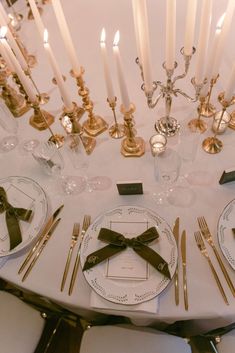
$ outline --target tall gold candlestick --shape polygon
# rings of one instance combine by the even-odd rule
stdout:
[[[123,105],[121,105],[121,112],[124,116],[124,123],[126,132],[126,136],[127,137],[122,140],[121,149],[121,154],[126,157],[139,157],[145,154],[145,144],[144,140],[140,137],[136,137],[136,132],[134,128],[133,130],[134,123],[133,118],[133,114],[135,110],[135,108],[134,104],[131,104],[130,109],[127,111]]]
[[[79,89],[78,92],[79,95],[82,99],[83,103],[83,107],[88,114],[88,120],[84,121],[83,128],[86,133],[91,136],[96,136],[107,130],[108,126],[108,125],[102,117],[94,114],[93,111],[93,103],[90,98],[89,95],[89,89],[85,86],[85,82],[83,78],[84,72],[85,72],[84,68],[81,67],[80,72],[81,73],[77,74],[71,70],[71,76],[75,78],[76,80],[77,85]]]
[[[234,104],[235,102],[235,96],[232,97],[230,101],[226,101],[224,98],[224,92],[223,92],[219,94],[218,99],[220,103],[222,106],[222,111],[218,112],[217,114],[219,117],[218,121],[216,125],[216,128],[214,136],[206,138],[203,142],[202,145],[203,149],[208,153],[213,154],[219,153],[222,149],[223,145],[222,141],[217,138],[217,134],[221,133],[220,128],[222,121],[226,115],[226,120],[227,120],[229,113],[226,111],[228,107]]]
[[[116,139],[123,138],[121,137],[125,136],[125,128],[123,124],[119,124],[117,123],[116,110],[115,111],[117,99],[115,96],[115,100],[111,101],[107,98],[107,100],[111,109],[112,109],[114,120],[114,125],[112,125],[109,129],[109,134],[112,138]]]
[[[84,113],[84,109],[80,107],[78,107],[76,103],[73,102],[73,109],[69,110],[64,107],[63,109],[63,113],[61,114],[60,119],[61,123],[67,134],[69,134],[74,135],[72,134],[78,135],[81,142],[87,154],[90,155],[94,149],[96,144],[96,140],[92,137],[88,136],[84,136],[84,132],[82,127],[80,123],[79,122],[80,118],[82,117]]]
[[[219,77],[219,75],[214,79],[213,77],[210,82],[210,86],[208,94],[205,101],[202,106],[201,113],[202,116],[209,118],[214,116],[216,112],[216,109],[214,105],[210,103],[211,99],[212,92],[213,88],[215,85]]]
[[[198,108],[197,109],[198,113],[198,117],[189,121],[188,126],[190,130],[190,131],[194,132],[198,132],[203,133],[207,128],[207,124],[201,119],[202,115],[202,111],[204,103],[206,99],[206,97],[199,97],[200,104]]]
[[[7,73],[1,69],[0,74],[0,85],[2,88],[1,96],[4,100],[4,101],[8,108],[10,110],[14,117],[19,117],[25,114],[30,108],[30,107],[27,103],[23,95],[17,93],[16,90],[7,83]]]

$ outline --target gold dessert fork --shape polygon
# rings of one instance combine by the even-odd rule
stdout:
[[[69,290],[69,295],[71,295],[73,290],[74,285],[78,270],[79,261],[80,257],[80,250],[82,241],[86,231],[88,228],[91,222],[91,218],[89,215],[85,215],[83,221],[82,229],[80,238],[80,242],[78,248],[77,254],[74,266],[70,283]]]
[[[226,295],[220,281],[215,269],[211,261],[208,253],[204,242],[200,232],[198,231],[194,233],[195,239],[198,247],[203,256],[206,258],[210,266],[211,270],[213,274],[219,289],[221,293],[226,304],[229,305]]]
[[[234,297],[235,295],[235,289],[227,271],[217,250],[213,241],[212,236],[210,232],[206,221],[204,217],[198,217],[197,220],[202,234],[208,243],[212,248],[219,264],[224,276],[231,291],[233,295]]]
[[[61,291],[63,291],[64,287],[67,277],[69,268],[71,261],[73,251],[78,239],[79,234],[80,224],[78,223],[74,223],[74,224],[71,241],[69,251],[68,253],[66,262],[65,267],[61,284]]]

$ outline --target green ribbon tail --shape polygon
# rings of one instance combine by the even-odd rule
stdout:
[[[9,214],[9,212],[6,212],[5,216],[6,222],[10,237],[10,250],[11,250],[21,243],[22,240],[20,227],[16,216],[14,213]]]

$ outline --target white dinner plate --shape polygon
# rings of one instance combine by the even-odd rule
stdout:
[[[218,222],[217,232],[219,245],[223,254],[230,265],[235,271],[235,236],[233,235],[232,228],[235,228],[235,199],[228,203],[228,204],[223,210]]]
[[[22,238],[22,242],[12,250],[10,250],[10,245],[9,236],[5,219],[5,211],[0,216],[0,257],[12,255],[20,251],[31,243],[38,234],[45,222],[47,215],[48,205],[46,195],[40,185],[30,178],[18,176],[11,176],[0,180],[0,184],[6,191],[8,201],[12,206],[25,208],[33,211],[30,223],[20,220],[19,222]]]
[[[116,255],[110,260],[106,260],[90,269],[83,272],[86,279],[95,292],[107,300],[116,303],[129,305],[138,304],[150,300],[160,294],[167,286],[171,281],[164,276],[138,256],[132,249],[128,248]],[[137,206],[121,206],[106,212],[97,218],[89,227],[84,237],[81,247],[81,266],[83,267],[87,256],[98,249],[104,247],[106,244],[97,238],[101,228],[110,228],[120,232],[120,227],[123,229],[122,234],[129,238],[140,235],[145,229],[155,226],[159,234],[159,238],[147,245],[160,254],[168,264],[169,270],[172,278],[175,272],[178,256],[176,243],[171,229],[164,219],[154,212],[152,210]],[[107,268],[113,260],[117,267],[130,257],[132,260],[132,266],[135,262],[138,267],[141,261],[148,267],[146,278],[133,279],[128,277],[124,279],[110,276],[107,275]],[[113,267],[114,276],[117,268]]]

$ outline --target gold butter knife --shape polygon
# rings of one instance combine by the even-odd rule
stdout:
[[[79,234],[80,224],[78,223],[74,223],[73,231],[72,236],[72,237],[68,254],[66,262],[65,267],[61,284],[61,291],[63,291],[64,287],[67,277],[70,264],[72,256],[73,250],[77,242]]]
[[[182,258],[183,276],[183,284],[184,298],[184,302],[185,310],[188,310],[188,299],[187,282],[186,265],[186,234],[185,229],[182,233],[181,240],[181,254]]]
[[[176,267],[174,280],[175,288],[175,301],[176,305],[179,305],[179,282],[178,265],[178,261]],[[179,217],[177,217],[175,221],[175,222],[173,230],[173,235],[174,235],[177,247],[178,250],[179,240]]]
[[[23,282],[27,277],[29,274],[35,263],[39,257],[41,253],[45,247],[50,238],[59,222],[60,222],[61,218],[60,218],[55,221],[47,234],[44,239],[36,254],[26,271],[22,279]]]
[[[77,254],[74,266],[71,278],[69,289],[69,295],[71,295],[73,290],[74,285],[78,270],[80,255],[80,250],[82,241],[87,229],[88,229],[89,226],[91,221],[91,217],[89,215],[85,215],[83,221],[82,229],[81,233],[80,242],[78,248]]]
[[[60,207],[56,209],[56,210],[49,219],[43,229],[36,243],[32,249],[29,252],[27,256],[21,266],[19,270],[18,269],[18,274],[20,274],[24,269],[28,263],[31,259],[33,255],[39,246],[42,240],[50,230],[54,223],[61,210],[63,209],[64,205],[61,205]]]

